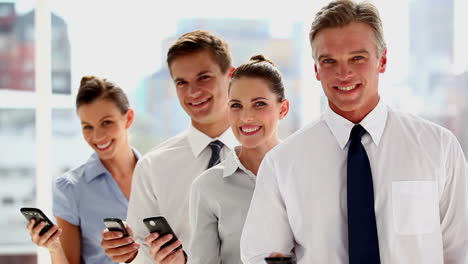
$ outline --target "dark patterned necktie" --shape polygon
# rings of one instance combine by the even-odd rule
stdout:
[[[224,145],[221,141],[217,140],[214,141],[209,143],[209,147],[211,148],[212,154],[211,152],[211,157],[208,164],[207,169],[208,169],[217,164],[220,163],[220,152],[222,148]]]
[[[355,125],[351,131],[347,165],[347,194],[348,216],[349,264],[376,264],[380,263],[378,239],[374,207],[374,198],[372,174],[368,157],[366,152],[361,142],[362,135],[367,131],[360,125]]]

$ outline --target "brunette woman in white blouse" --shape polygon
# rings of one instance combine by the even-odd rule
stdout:
[[[191,192],[189,210],[192,238],[189,251],[189,264],[241,264],[240,253],[240,238],[252,195],[255,187],[256,177],[261,162],[265,154],[280,142],[277,133],[278,121],[284,118],[289,110],[289,102],[285,98],[281,74],[272,62],[266,59],[261,54],[253,57],[234,71],[229,88],[229,120],[232,129],[241,146],[236,147],[222,163],[206,171],[193,182]]]

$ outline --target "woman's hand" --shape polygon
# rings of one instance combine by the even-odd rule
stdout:
[[[41,221],[35,228],[36,219],[31,219],[27,226],[31,237],[32,242],[41,247],[47,248],[51,253],[63,250],[62,249],[61,244],[59,238],[62,233],[62,229],[60,229],[57,225],[53,225],[47,232],[42,235],[39,235],[40,231],[45,227],[46,223],[45,221]]]

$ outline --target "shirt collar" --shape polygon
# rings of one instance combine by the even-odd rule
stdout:
[[[361,124],[369,134],[374,143],[378,146],[385,128],[386,123],[388,114],[388,109],[386,104],[380,99],[377,105],[359,124]],[[337,140],[341,148],[344,149],[347,144],[349,140],[350,133],[352,129],[355,124],[341,116],[337,114],[328,106],[327,106],[324,114],[324,118],[328,126],[333,134]]]
[[[234,148],[229,154],[226,158],[224,162],[223,178],[228,177],[232,175],[239,169],[243,171],[247,174],[255,178],[255,176],[251,171],[246,169],[242,164],[239,159],[237,155],[237,152],[238,148]]]
[[[90,182],[91,181],[99,176],[104,175],[106,174],[111,175],[110,173],[105,167],[96,152],[93,152],[93,153],[86,163],[86,166],[84,178],[86,182]],[[140,159],[141,155],[136,149],[132,148],[132,150],[134,154],[138,161]]]
[[[210,137],[193,126],[191,126],[188,131],[187,137],[191,148],[194,155],[196,157],[207,147],[209,143],[215,140],[219,140],[227,147],[232,150],[238,143],[236,139],[233,134],[232,130],[229,128],[224,131],[219,137],[213,138]]]

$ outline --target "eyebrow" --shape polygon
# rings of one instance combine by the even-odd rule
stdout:
[[[98,120],[101,121],[110,117],[114,117],[111,115],[107,115],[103,117]],[[81,124],[90,124],[88,122],[84,121],[82,121]]]
[[[101,121],[108,118],[113,117],[113,115],[107,115],[103,117],[98,121]]]
[[[210,71],[208,70],[203,71],[199,72],[196,76],[198,77],[205,74],[210,73]],[[179,78],[176,78],[172,81],[176,82],[180,81],[184,81],[186,79],[182,78],[178,77]]]
[[[259,100],[268,100],[267,98],[263,97],[258,97],[251,99],[251,103],[252,102]],[[236,99],[232,99],[228,102],[240,102],[240,100]]]
[[[174,83],[179,81],[183,81],[185,79],[181,78],[175,78],[173,81]]]
[[[258,97],[251,99],[251,103],[252,102],[259,100],[267,100],[267,98],[263,97]]]
[[[367,54],[371,54],[365,49],[361,49],[359,50],[358,50],[350,52],[350,54],[360,54],[364,53]]]
[[[196,75],[198,76],[205,75],[203,74],[210,73],[210,71],[209,70],[205,70],[205,71],[200,72]]]
[[[368,55],[371,54],[365,49],[362,49],[358,50],[352,51],[348,54],[356,55],[354,54],[362,54],[364,53]],[[323,54],[318,57],[318,61],[319,61],[323,58],[328,58],[333,56],[330,54]]]
[[[329,54],[322,54],[324,55],[320,55],[317,60],[320,61],[321,61],[322,58],[326,58],[333,57]]]

